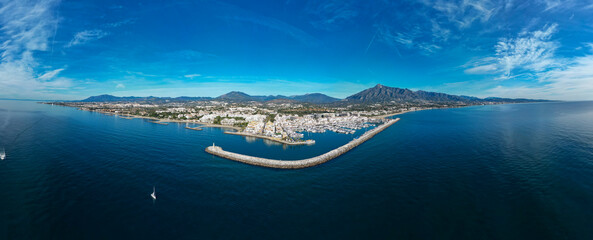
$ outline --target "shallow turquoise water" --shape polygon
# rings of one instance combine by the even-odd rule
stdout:
[[[325,164],[301,170],[280,170],[251,166],[212,156],[203,151],[214,142],[228,151],[280,159],[299,159],[317,155],[348,142],[354,135],[324,134],[310,135],[318,141],[314,146],[287,147],[259,140],[247,142],[244,137],[222,134],[221,129],[207,128],[203,131],[186,130],[183,124],[158,125],[138,119],[130,120],[67,108],[22,101],[0,101],[0,147],[6,147],[7,159],[0,162],[0,239],[42,238],[47,239],[102,239],[125,238],[164,239],[231,238],[352,238],[447,239],[593,239],[593,102],[518,104],[423,111],[401,115],[399,122],[353,150]],[[153,202],[148,195],[156,185],[158,199]]]

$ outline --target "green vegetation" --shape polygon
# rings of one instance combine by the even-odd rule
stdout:
[[[322,113],[335,112],[331,109],[323,108],[293,108],[291,109],[282,109],[278,110],[278,113],[287,114],[295,114],[299,116],[300,116],[317,113]]]
[[[235,123],[234,125],[235,127],[239,127],[243,129],[245,129],[247,127],[248,123],[246,122],[243,122],[239,123]]]
[[[276,121],[275,120],[276,114],[270,114],[266,116],[265,122],[271,121],[272,122]]]
[[[215,124],[221,124],[221,122],[223,118],[220,116],[216,116],[216,117],[213,122]]]
[[[244,117],[227,117],[215,116],[217,117],[213,120],[213,124],[221,124],[222,120],[225,119],[235,119],[237,121],[245,121]],[[236,123],[233,125],[237,126],[237,124],[244,124],[242,123]],[[247,125],[247,123],[245,122],[245,128]]]

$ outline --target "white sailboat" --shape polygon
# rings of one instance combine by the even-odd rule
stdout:
[[[156,200],[156,193],[154,185],[153,187],[153,191],[150,196],[155,200]]]
[[[4,160],[6,157],[5,149],[3,148],[1,152],[0,153],[0,160]]]

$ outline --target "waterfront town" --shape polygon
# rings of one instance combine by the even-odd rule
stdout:
[[[111,115],[115,115],[124,118],[143,118],[152,119],[155,123],[178,122],[185,122],[234,129],[234,132],[227,132],[237,135],[259,137],[287,144],[313,144],[314,140],[304,139],[304,133],[323,133],[329,131],[342,134],[352,134],[361,129],[367,129],[381,123],[385,122],[384,116],[410,111],[424,109],[419,107],[398,107],[375,109],[369,107],[363,110],[358,108],[345,106],[339,107],[324,107],[309,105],[301,103],[263,103],[259,102],[241,103],[236,103],[220,101],[193,101],[189,102],[178,102],[162,103],[146,102],[142,103],[134,102],[57,102],[53,104],[79,108],[81,110],[98,112]]]
[[[242,92],[233,91],[215,98],[209,97],[118,97],[105,94],[78,101],[44,102],[48,104],[75,107],[81,110],[97,112],[127,119],[136,118],[149,119],[151,123],[162,124],[169,122],[181,122],[202,125],[206,127],[220,127],[235,130],[224,132],[230,134],[262,138],[290,145],[313,144],[314,139],[304,139],[304,133],[323,133],[329,131],[341,134],[353,134],[358,130],[364,129],[367,131],[376,126],[388,122],[387,117],[407,112],[437,108],[449,108],[510,103],[539,102],[543,100],[494,98],[481,98],[396,88],[378,84],[374,86],[342,99],[335,98],[319,93],[289,96],[276,95],[262,96],[252,96]],[[194,130],[202,130],[201,127],[185,127]]]

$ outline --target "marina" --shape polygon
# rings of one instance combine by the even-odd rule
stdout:
[[[248,164],[253,165],[272,168],[289,169],[297,169],[311,167],[324,163],[341,155],[370,139],[377,134],[400,120],[399,117],[388,121],[385,123],[375,128],[368,131],[359,137],[342,146],[321,155],[315,157],[299,160],[286,161],[256,157],[225,151],[220,147],[215,145],[207,147],[205,151],[213,155]]]
[[[315,143],[315,140],[294,141],[289,141],[283,140],[279,138],[272,137],[259,134],[255,134],[244,132],[232,132],[226,131],[223,133],[233,135],[238,135],[242,136],[260,138],[265,139],[277,142],[288,145],[311,145]]]

